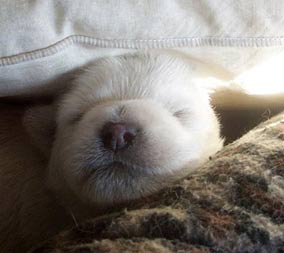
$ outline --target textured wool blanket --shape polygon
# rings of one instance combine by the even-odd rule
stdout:
[[[283,252],[284,248],[284,114],[280,114],[261,124],[233,143],[228,145],[218,153],[206,164],[192,175],[149,198],[105,215],[76,226],[71,230],[62,232],[52,239],[30,252],[75,252],[94,252],[98,253],[109,252],[115,253],[122,252],[161,252],[165,253],[176,252],[212,253],[219,252],[248,252],[270,252]]]

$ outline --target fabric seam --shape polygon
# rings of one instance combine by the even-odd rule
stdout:
[[[83,35],[71,35],[47,47],[15,55],[0,58],[0,66],[14,65],[18,63],[30,61],[50,56],[60,52],[66,49],[72,45],[80,44],[92,46],[100,48],[125,49],[163,49],[170,48],[193,47],[202,47],[204,46],[221,47],[280,47],[284,46],[284,37],[196,37],[174,38],[148,39],[101,39]]]

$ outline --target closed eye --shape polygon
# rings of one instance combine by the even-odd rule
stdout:
[[[190,113],[189,109],[181,109],[183,110],[179,110],[173,113],[173,116],[180,119],[186,117],[187,117],[191,114]]]

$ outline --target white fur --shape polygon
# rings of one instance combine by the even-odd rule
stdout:
[[[119,203],[143,197],[155,192],[190,173],[222,147],[222,141],[219,135],[219,127],[217,119],[210,105],[208,95],[191,81],[191,69],[182,58],[170,54],[152,53],[138,53],[136,54],[102,59],[90,65],[75,81],[69,90],[51,106],[38,107],[27,112],[25,119],[25,124],[36,146],[41,146],[40,151],[44,153],[50,162],[44,176],[38,179],[46,189],[51,191],[55,197],[54,202],[63,207],[62,211],[58,211],[62,217],[70,213],[79,221],[95,215],[97,209]],[[119,122],[130,123],[136,126],[139,131],[132,146],[115,154],[111,151],[104,148],[100,135],[101,129],[108,122]],[[55,224],[51,221],[43,219],[43,223],[49,222],[50,230],[54,231],[62,226],[70,224],[69,218],[63,219],[61,224]],[[43,129],[49,126],[57,127],[55,135],[51,136],[52,131]],[[30,197],[26,196],[24,201],[28,203]],[[37,116],[41,115],[39,123]]]
[[[208,96],[191,82],[191,70],[181,58],[176,57],[165,54],[147,54],[139,54],[103,59],[90,66],[76,81],[75,87],[59,102],[59,108],[57,116],[57,131],[49,168],[49,183],[56,192],[65,192],[66,188],[70,188],[80,199],[92,204],[102,205],[131,200],[153,193],[171,182],[192,171],[221,147],[218,123],[213,111],[210,106]],[[115,155],[111,152],[103,148],[99,135],[102,127],[106,122],[124,122],[136,125],[141,131],[132,147]],[[113,162],[121,162],[121,168],[113,167]]]

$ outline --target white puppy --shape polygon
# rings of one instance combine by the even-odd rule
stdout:
[[[190,67],[182,58],[168,54],[154,53],[138,53],[128,55],[108,58],[99,60],[89,66],[75,81],[68,91],[52,105],[48,106],[37,107],[28,111],[24,119],[25,125],[35,144],[45,155],[49,162],[45,176],[37,179],[42,181],[42,186],[51,191],[55,202],[62,206],[66,213],[60,213],[60,218],[71,214],[79,221],[93,216],[99,208],[122,203],[149,195],[190,173],[222,147],[222,141],[219,135],[219,125],[216,117],[210,105],[208,95],[193,83]],[[62,218],[62,224],[52,224],[52,220],[43,222],[49,222],[52,232],[68,224],[69,218]],[[25,201],[29,201],[29,197],[25,197]]]

